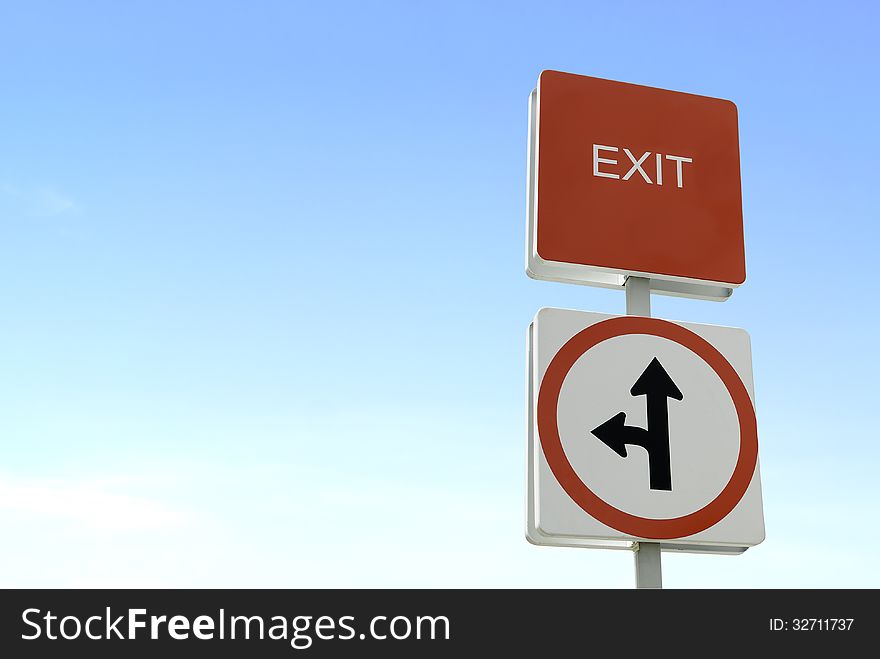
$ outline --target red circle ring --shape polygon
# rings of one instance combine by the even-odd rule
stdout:
[[[541,383],[537,406],[537,423],[541,445],[551,471],[568,495],[589,515],[617,531],[640,538],[667,539],[690,536],[716,524],[733,510],[748,488],[756,467],[758,448],[755,412],[749,394],[735,370],[721,353],[703,338],[680,325],[654,318],[626,316],[604,320],[581,331],[564,344],[549,364]],[[557,421],[558,402],[563,382],[575,362],[591,348],[608,339],[631,334],[651,335],[673,341],[690,350],[706,362],[721,379],[731,396],[738,418],[740,430],[740,444],[736,466],[730,479],[718,496],[702,508],[684,516],[665,519],[646,518],[624,512],[601,499],[580,479],[566,456],[560,439]]]

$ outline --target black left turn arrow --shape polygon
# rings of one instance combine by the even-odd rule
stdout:
[[[655,356],[629,391],[632,396],[646,396],[648,429],[625,425],[625,412],[620,412],[592,430],[592,434],[623,458],[627,457],[627,445],[639,446],[647,450],[649,461],[649,473],[650,489],[672,491],[670,451],[669,445],[668,398],[683,400],[683,395]]]

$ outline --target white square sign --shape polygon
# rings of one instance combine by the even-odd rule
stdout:
[[[629,548],[638,540],[660,542],[663,549],[736,554],[763,541],[764,531],[749,335],[742,329],[668,321],[637,316],[620,316],[547,308],[540,310],[529,329],[528,484],[527,538],[538,545]]]

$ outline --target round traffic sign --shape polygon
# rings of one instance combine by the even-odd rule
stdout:
[[[683,538],[707,529],[720,521],[734,509],[745,493],[752,479],[757,463],[757,427],[753,405],[743,382],[726,358],[710,343],[695,333],[679,325],[659,319],[628,316],[608,319],[587,327],[568,340],[550,362],[542,380],[538,396],[537,421],[540,442],[548,464],[556,479],[571,499],[593,518],[620,532],[637,537],[653,539]],[[639,516],[624,511],[610,504],[595,493],[576,472],[564,450],[560,435],[557,415],[560,395],[565,380],[575,363],[588,351],[606,340],[627,335],[648,335],[672,341],[692,352],[709,366],[720,379],[729,394],[734,406],[739,426],[739,449],[732,475],[719,494],[698,510],[681,516],[659,519]]]

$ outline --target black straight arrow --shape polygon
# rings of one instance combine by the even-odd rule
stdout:
[[[683,400],[683,395],[655,356],[629,391],[632,396],[646,396],[648,429],[625,425],[625,412],[620,412],[593,430],[592,434],[623,458],[627,457],[626,445],[635,445],[644,448],[648,452],[650,489],[672,491],[668,414],[668,398]]]

